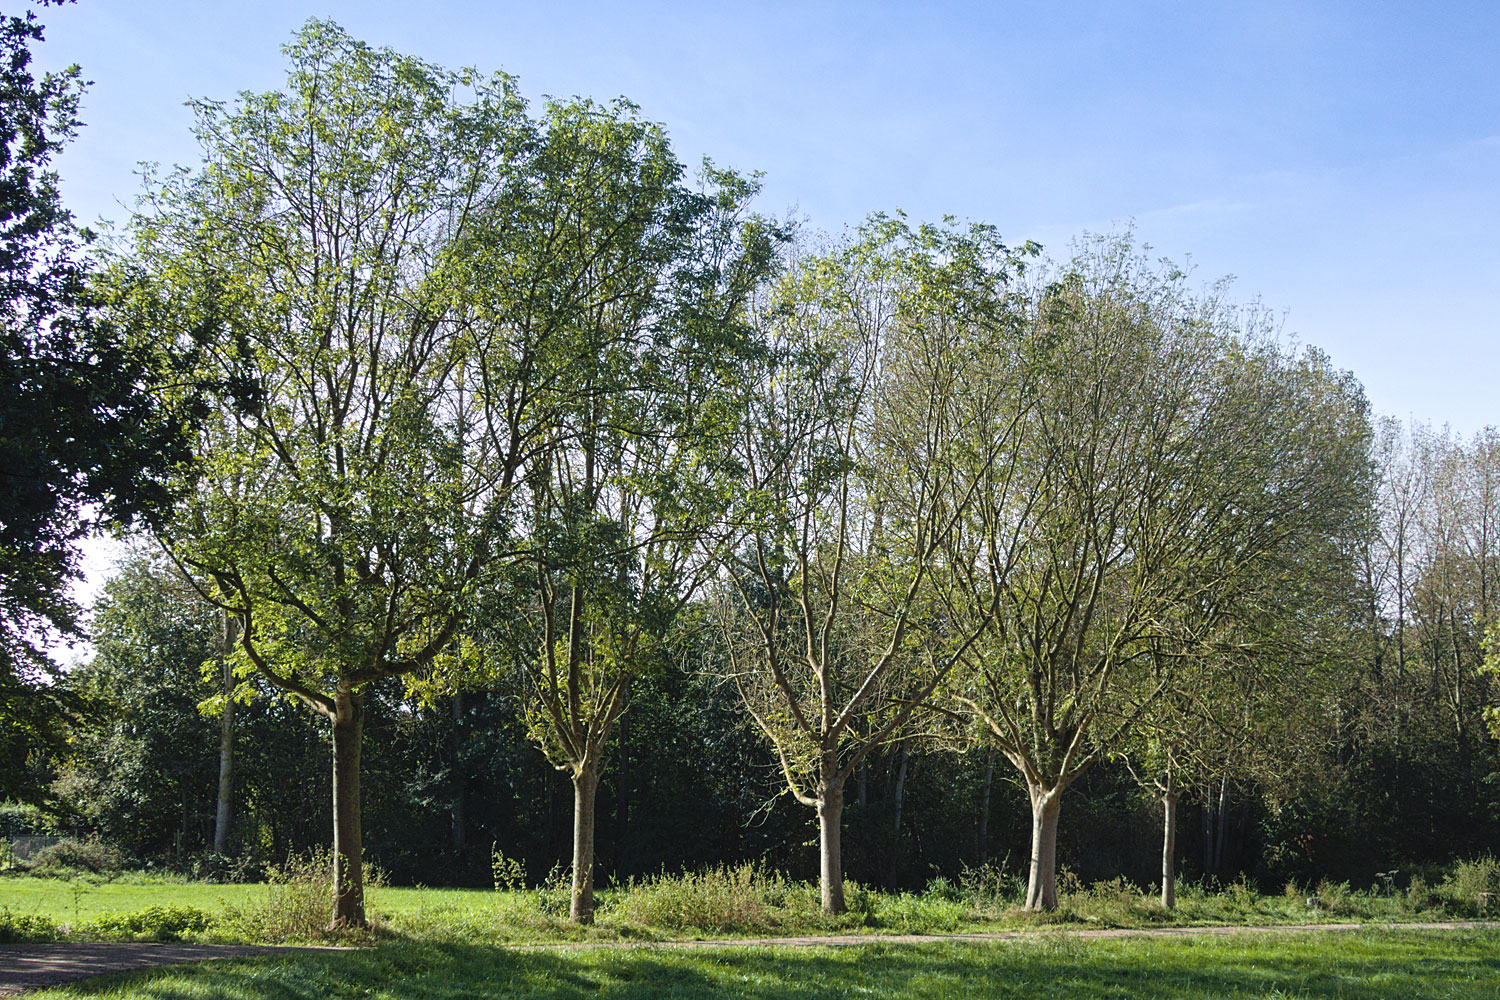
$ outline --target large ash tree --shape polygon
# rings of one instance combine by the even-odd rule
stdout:
[[[844,911],[841,833],[846,782],[869,754],[927,722],[928,700],[987,621],[947,622],[935,595],[958,584],[959,570],[945,557],[950,535],[994,470],[1009,469],[1025,396],[1009,390],[1023,378],[1006,299],[1008,279],[1021,262],[989,229],[909,228],[903,221],[875,218],[848,247],[797,257],[759,303],[757,320],[767,342],[764,362],[744,398],[732,455],[746,476],[731,543],[721,550],[723,585],[716,602],[727,672],[757,728],[777,754],[789,794],[819,817],[821,903],[825,913]]]
[[[1329,540],[1354,534],[1366,509],[1369,481],[1366,406],[1356,383],[1313,352],[1291,353],[1276,343],[1261,313],[1230,308],[1216,290],[1195,295],[1180,272],[1148,263],[1124,241],[1099,240],[1035,293],[1027,320],[1040,353],[1034,393],[1017,455],[1028,491],[977,504],[965,527],[975,551],[1000,551],[1022,524],[1020,554],[1003,577],[979,576],[954,620],[990,619],[986,640],[969,649],[957,700],[980,719],[1027,788],[1034,816],[1027,908],[1055,908],[1056,833],[1063,792],[1096,762],[1117,749],[1143,716],[1231,627],[1238,612],[1266,614],[1257,601],[1296,598],[1291,591],[1260,584],[1281,579],[1303,550],[1338,551]]]
[[[440,666],[464,630],[477,593],[520,549],[513,528],[518,482],[576,403],[575,372],[588,369],[600,345],[580,333],[581,318],[612,304],[587,277],[600,259],[629,258],[633,231],[612,229],[587,184],[590,117],[553,104],[541,119],[531,117],[507,77],[456,73],[353,40],[333,25],[311,20],[284,51],[291,66],[285,90],[197,105],[204,166],[152,184],[137,226],[136,252],[120,266],[141,275],[133,310],[168,329],[212,322],[222,333],[205,366],[206,381],[220,386],[221,417],[205,427],[180,511],[161,541],[209,599],[237,619],[240,670],[257,672],[329,723],[333,740],[334,926],[364,925],[359,782],[364,688],[386,677],[422,677]]]

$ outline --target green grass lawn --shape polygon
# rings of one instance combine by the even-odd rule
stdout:
[[[1214,894],[1186,887],[1172,912],[1138,890],[1111,883],[1065,895],[1056,914],[1027,914],[1008,897],[964,897],[943,886],[922,894],[884,894],[856,887],[850,894],[851,912],[834,918],[818,912],[816,886],[732,870],[658,879],[644,884],[601,891],[598,925],[584,929],[567,923],[565,887],[501,893],[485,890],[371,887],[366,904],[381,936],[434,943],[495,944],[576,940],[641,940],[770,936],[840,932],[935,934],[1054,926],[1117,927],[1289,924],[1332,921],[1388,922],[1491,915],[1434,903],[1430,893],[1386,896],[1347,892],[1324,908],[1310,909],[1301,894],[1260,895],[1239,885]],[[95,923],[103,918],[161,907],[190,908],[203,913],[194,929],[164,934],[210,941],[314,941],[321,938],[329,910],[328,887],[321,876],[277,887],[176,882],[131,875],[109,882],[28,877],[0,877],[0,916],[42,917],[57,925],[56,935],[143,939],[163,934]]]
[[[734,946],[699,949],[635,946],[626,948],[518,950],[471,944],[390,943],[362,951],[301,954],[173,967],[97,980],[35,995],[40,1000],[86,997],[239,1000],[322,998],[457,1000],[466,997],[629,1000],[726,997],[792,1000],[832,997],[1012,998],[1074,1000],[1214,1000],[1218,998],[1340,998],[1344,1000],[1491,1000],[1500,995],[1500,931],[1425,932],[1384,929],[1336,933],[1236,935],[1225,938],[1080,940],[1047,933],[1020,941],[788,948]]]
[[[189,906],[213,912],[230,905],[244,907],[259,899],[267,891],[263,884],[219,884],[129,880],[106,882],[70,881],[46,878],[0,877],[0,906],[13,912],[46,916],[57,922],[72,924],[91,920],[103,915],[139,910],[152,906]],[[426,910],[456,909],[463,911],[486,908],[493,913],[494,892],[485,890],[468,890],[380,887],[369,892],[373,909],[392,914]]]

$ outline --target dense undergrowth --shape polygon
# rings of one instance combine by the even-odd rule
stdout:
[[[371,872],[366,898],[374,929],[352,940],[404,939],[439,942],[510,943],[592,939],[663,939],[849,932],[931,934],[1055,926],[1118,927],[1297,924],[1336,921],[1387,921],[1485,918],[1500,913],[1500,860],[1485,857],[1456,864],[1438,884],[1417,878],[1356,891],[1346,883],[1288,884],[1281,893],[1265,894],[1243,881],[1220,887],[1187,883],[1180,885],[1175,910],[1164,909],[1155,895],[1121,878],[1086,886],[1066,872],[1061,875],[1059,909],[1050,913],[1024,913],[1019,878],[993,868],[970,869],[958,880],[934,879],[922,893],[887,893],[847,882],[848,913],[827,916],[820,911],[817,887],[749,864],[635,881],[599,890],[596,925],[583,929],[568,922],[568,882],[560,869],[536,887],[523,887],[516,871],[498,863],[495,892],[387,887],[378,871]],[[269,881],[262,886],[237,886],[234,899],[221,894],[229,886],[188,882],[171,886],[171,896],[152,903],[79,918],[78,895],[90,892],[87,872],[52,880],[42,893],[20,894],[42,881],[33,876],[0,879],[0,942],[70,939],[167,941],[304,942],[328,939],[327,858],[314,856],[271,869]],[[125,902],[154,884],[150,877],[125,876],[111,898]]]

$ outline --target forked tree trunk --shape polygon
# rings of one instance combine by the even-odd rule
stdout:
[[[822,912],[829,914],[840,914],[846,911],[841,860],[841,822],[844,803],[844,791],[842,785],[829,782],[822,785],[817,805],[820,833],[820,895]]]
[[[332,727],[333,745],[333,809],[334,813],[333,886],[335,898],[330,929],[363,929],[366,925],[363,891],[360,774],[363,715],[362,699],[358,693],[340,689],[335,695],[335,714]]]
[[[591,924],[594,919],[595,805],[598,781],[597,766],[591,762],[574,772],[573,781],[575,796],[573,842],[573,870],[570,915],[572,921],[579,924]]]
[[[1025,909],[1031,911],[1050,911],[1057,909],[1056,868],[1056,837],[1062,790],[1061,786],[1047,789],[1033,784],[1029,789],[1033,818],[1033,826],[1029,876]]]
[[[1169,910],[1175,908],[1175,850],[1177,819],[1178,795],[1173,791],[1167,791],[1162,797],[1164,816],[1161,898],[1162,905]]]

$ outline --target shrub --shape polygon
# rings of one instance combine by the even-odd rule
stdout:
[[[874,922],[877,902],[872,892],[854,881],[845,881],[846,914],[831,917],[821,913],[818,889],[813,885],[791,881],[750,862],[732,866],[717,866],[697,872],[663,876],[646,882],[631,881],[623,890],[612,893],[611,918],[620,922],[672,930],[690,929],[717,932],[754,932],[780,927],[847,927]]]
[[[188,906],[165,905],[151,907],[127,913],[104,915],[82,928],[82,932],[91,936],[139,941],[172,941],[181,939],[185,935],[202,933],[214,924],[214,918],[203,910]]]
[[[695,929],[729,931],[767,928],[776,923],[771,907],[767,905],[763,888],[767,882],[777,880],[747,862],[737,866],[719,866],[696,872],[662,876],[645,883],[631,882],[620,901],[614,907],[614,916],[622,921],[670,929]]]
[[[1354,898],[1348,882],[1334,882],[1324,878],[1317,885],[1315,893],[1321,907],[1332,915],[1348,915],[1356,910]]]
[[[524,864],[518,859],[507,857],[496,843],[492,845],[491,864],[494,887],[497,892],[518,892],[524,889],[526,884],[526,873]]]
[[[45,942],[57,940],[61,935],[61,931],[57,924],[49,918],[41,915],[12,913],[8,908],[0,908],[0,943],[22,943]]]
[[[126,867],[126,858],[119,849],[95,838],[84,839],[64,838],[58,842],[43,848],[23,864],[30,874],[44,877],[68,877],[77,872],[85,872],[97,875],[117,873]]]
[[[1475,910],[1486,910],[1500,904],[1500,862],[1491,854],[1469,860],[1457,862],[1446,876],[1442,886],[1443,893],[1456,904]]]
[[[1025,880],[1019,875],[1005,871],[1003,864],[986,863],[976,868],[964,867],[959,880],[965,902],[976,910],[991,911],[1009,908],[1017,903],[1025,892]]]
[[[305,855],[291,855],[283,865],[268,865],[266,893],[261,902],[242,909],[230,906],[226,912],[226,922],[241,934],[256,940],[271,942],[314,940],[327,936],[331,916],[330,893],[332,878],[332,855],[328,849],[316,849]],[[372,909],[372,890],[377,890],[385,884],[384,874],[374,864],[364,865],[365,906],[368,914]]]

